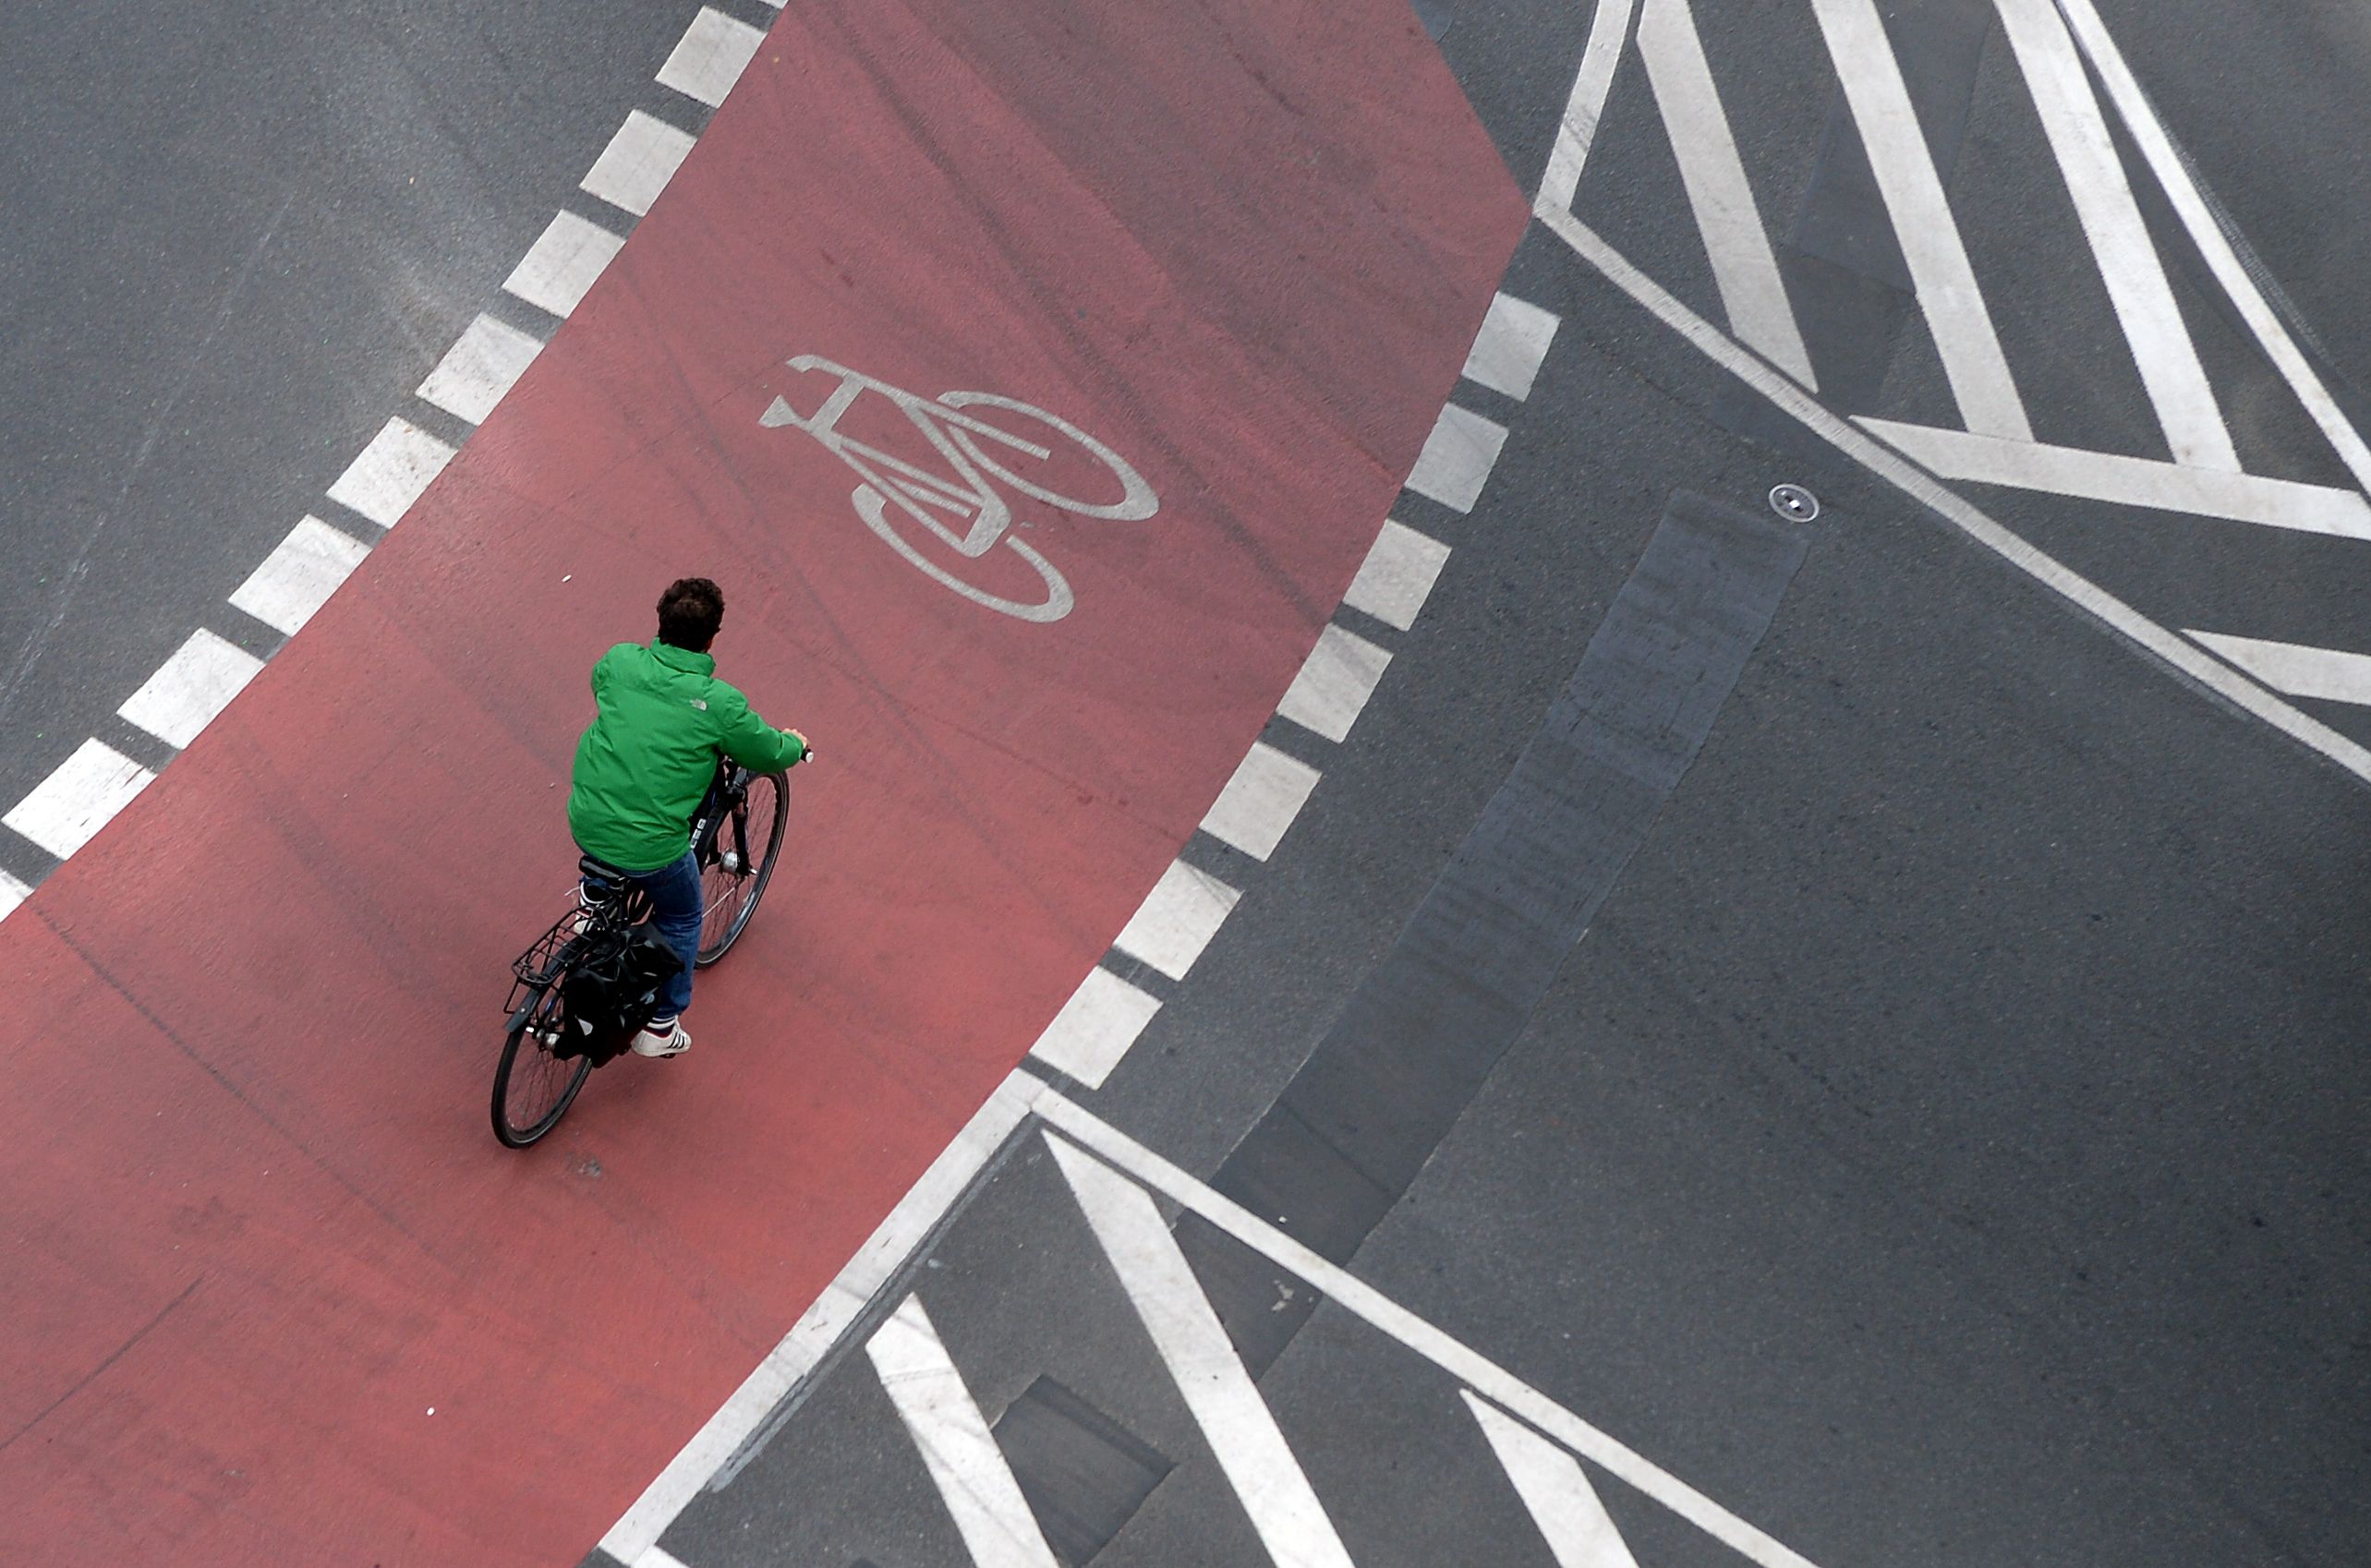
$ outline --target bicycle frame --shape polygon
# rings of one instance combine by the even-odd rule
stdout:
[[[699,864],[704,868],[708,864],[724,821],[729,815],[737,817],[745,813],[749,772],[727,760],[721,762],[692,825],[691,846]]]

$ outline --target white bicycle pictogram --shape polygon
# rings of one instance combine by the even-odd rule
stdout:
[[[1142,476],[1112,450],[1054,414],[1020,401],[988,392],[953,391],[929,400],[812,354],[788,360],[792,370],[837,376],[837,385],[812,415],[802,416],[779,395],[759,418],[766,428],[793,428],[810,435],[862,477],[849,497],[860,519],[911,563],[935,580],[974,602],[1025,621],[1047,623],[1066,617],[1075,603],[1068,580],[1042,554],[1010,532],[1014,514],[998,487],[1078,516],[1136,521],[1155,515],[1159,499]],[[1006,465],[1019,457],[1050,464],[1057,451],[967,411],[990,409],[1036,422],[1085,454],[1117,481],[1117,500],[1089,500],[1058,493]],[[953,472],[950,479],[853,438],[837,426],[866,391],[888,397]],[[980,561],[1001,545],[1035,572],[1046,590],[1042,602],[1002,597],[931,559],[892,519],[892,511],[967,561]],[[989,457],[984,442],[1002,448],[1007,463]]]

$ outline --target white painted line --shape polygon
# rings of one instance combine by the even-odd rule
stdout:
[[[987,1422],[965,1385],[917,1297],[909,1295],[867,1343],[866,1353],[923,1459],[976,1568],[1059,1568]]]
[[[0,919],[4,919],[20,906],[32,891],[30,887],[4,870],[0,870]]]
[[[1390,662],[1390,652],[1337,626],[1328,625],[1278,706],[1278,714],[1333,742],[1345,740]]]
[[[2195,630],[2184,633],[2276,691],[2287,695],[2371,706],[2371,655]]]
[[[185,748],[263,668],[262,661],[205,628],[199,628],[117,711],[122,718],[176,748]]]
[[[329,497],[383,527],[393,527],[453,457],[455,449],[400,417],[391,419],[328,490]]]
[[[1180,861],[1172,862],[1116,939],[1115,946],[1174,980],[1182,980],[1241,896],[1240,890]]]
[[[688,1568],[681,1560],[659,1546],[653,1545],[646,1550],[632,1564],[632,1568]]]
[[[1029,1055],[1093,1089],[1099,1089],[1162,1006],[1156,998],[1098,966],[1093,970],[1033,1046]]]
[[[710,7],[702,7],[658,74],[656,80],[713,108],[720,107],[763,41],[764,32]]]
[[[479,314],[418,389],[417,395],[472,425],[482,423],[536,357],[542,345],[538,340],[490,316]]]
[[[1407,487],[1461,513],[1469,513],[1479,498],[1508,435],[1505,427],[1450,403],[1444,406],[1407,482]]]
[[[1561,321],[1554,313],[1501,292],[1495,295],[1461,371],[1463,377],[1518,401],[1526,401]]]
[[[1149,1193],[1061,1138],[1046,1140],[1091,1227],[1269,1556],[1278,1568],[1353,1568],[1350,1558]]]
[[[502,285],[507,292],[557,317],[568,318],[622,247],[624,240],[609,230],[566,211],[559,212]]]
[[[1375,543],[1346,594],[1345,603],[1403,632],[1410,630],[1450,553],[1450,548],[1416,530],[1387,518]]]
[[[1996,5],[2111,302],[2177,464],[2237,474],[2242,464],[2155,247],[2150,240],[2080,55],[2053,0],[1996,0]]]
[[[579,185],[582,189],[637,216],[646,215],[692,148],[692,136],[642,111],[634,110]]]
[[[1888,447],[1833,413],[1689,309],[1571,214],[1542,204],[1535,214],[1584,260],[1704,354],[1842,452],[1935,513],[1987,549],[2188,678],[2370,783],[2371,752],[2304,713],[2140,613],[2013,533]]]
[[[1637,1568],[1636,1562],[1577,1459],[1466,1389],[1460,1392],[1560,1568]]]
[[[2026,442],[2011,442],[1954,430],[1861,418],[1858,424],[1941,476],[2338,537],[2371,539],[2371,504],[2355,491],[2237,474],[2194,469],[2152,460]]]
[[[228,599],[232,605],[286,635],[294,635],[367,556],[369,548],[318,519],[308,514]]]
[[[96,739],[88,740],[3,817],[0,823],[63,861],[77,851],[156,777],[152,773]]]
[[[701,1490],[841,1338],[934,1228],[1046,1090],[1043,1080],[1022,1068],[1007,1077],[780,1343],[601,1539],[600,1547],[623,1562],[636,1562]]]
[[[1255,742],[1202,821],[1201,829],[1259,861],[1268,860],[1320,779],[1320,772],[1263,742]]]
[[[1170,1199],[1306,1281],[1320,1296],[1426,1358],[1464,1384],[1677,1514],[1762,1568],[1814,1568],[1808,1560],[1709,1499],[1333,1262],[1248,1212],[1057,1092],[1042,1095],[1036,1111],[1050,1126],[1113,1168],[1104,1169],[1064,1150],[1062,1138],[1047,1138],[1083,1207],[1092,1190],[1136,1266],[1159,1245],[1143,1235],[1143,1214],[1150,1212],[1164,1241],[1169,1236],[1147,1193],[1113,1175],[1114,1169]],[[1192,1296],[1189,1305],[1209,1311],[1189,1271],[1180,1285],[1148,1269],[1146,1284]],[[1118,1264],[1119,1250],[1107,1242],[1105,1248]]]
[[[1817,390],[1809,359],[1687,0],[1645,0],[1638,26],[1638,44],[1733,333],[1810,390]]]
[[[1565,109],[1539,192],[1538,201],[1569,211],[1610,92],[1614,77],[1627,39],[1636,0],[1598,0],[1580,66]]]
[[[2305,358],[2236,250],[2104,26],[2091,0],[2058,1],[2135,141],[2206,261],[2264,350],[2362,487],[2371,491],[2371,451]]]
[[[1929,327],[1963,417],[1973,431],[2007,439],[2030,440],[2032,433],[1874,0],[1814,0],[1814,6]]]

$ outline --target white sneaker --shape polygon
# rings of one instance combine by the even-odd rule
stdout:
[[[690,1047],[692,1039],[678,1019],[654,1023],[639,1031],[630,1046],[634,1053],[644,1057],[659,1058],[679,1055]]]

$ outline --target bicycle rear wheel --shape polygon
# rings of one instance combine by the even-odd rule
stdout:
[[[772,875],[783,839],[789,804],[789,787],[784,773],[751,775],[742,798],[724,817],[701,861],[704,920],[695,967],[704,968],[722,958],[746,927]]]
[[[506,1040],[494,1080],[491,1104],[492,1128],[499,1141],[508,1148],[525,1149],[555,1127],[585,1083],[593,1065],[587,1057],[559,1058],[552,1049],[560,1037],[562,995],[556,980],[536,990]]]

